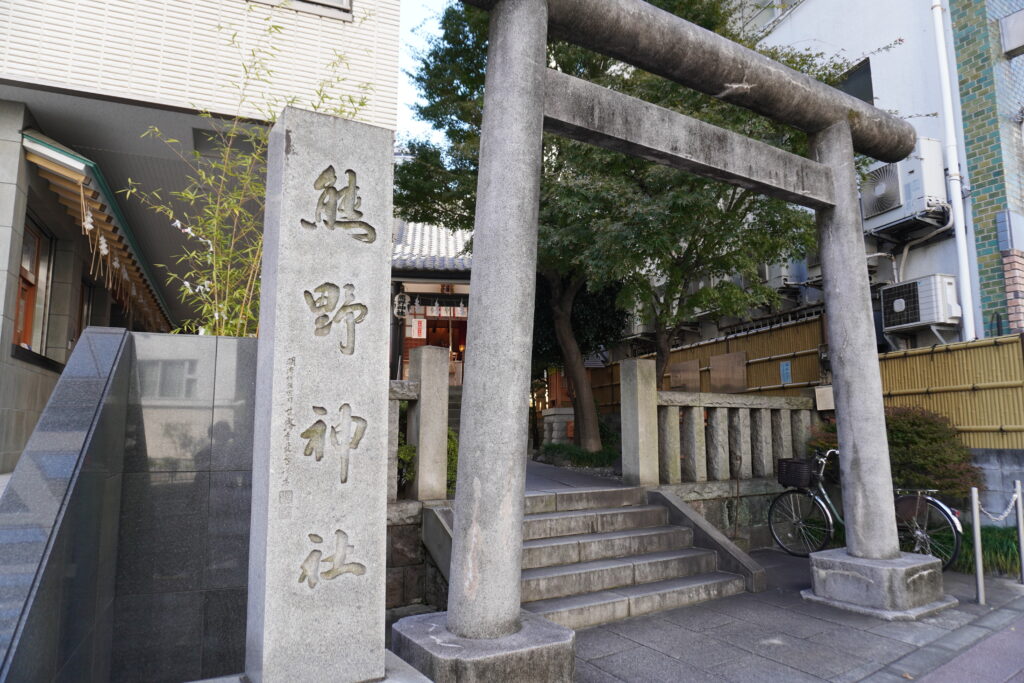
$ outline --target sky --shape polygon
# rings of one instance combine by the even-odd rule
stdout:
[[[398,139],[428,136],[439,138],[438,134],[433,132],[428,124],[415,120],[412,106],[418,97],[415,86],[405,74],[415,70],[417,63],[415,57],[416,51],[425,49],[429,36],[438,34],[439,28],[438,18],[449,0],[401,0],[401,23],[400,28],[401,38],[400,66],[398,124]]]

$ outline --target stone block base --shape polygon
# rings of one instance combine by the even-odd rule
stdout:
[[[494,639],[468,639],[457,636],[447,630],[447,613],[441,612],[404,618],[392,628],[392,651],[436,683],[467,682],[517,681],[536,683],[570,683],[574,679],[575,657],[575,632],[527,612],[522,612],[522,628],[516,634]]]
[[[916,620],[957,604],[957,599],[943,594],[941,562],[937,559],[917,554],[901,553],[900,557],[888,560],[865,559],[852,556],[843,548],[811,554],[812,589],[802,591],[803,599],[891,621]]]

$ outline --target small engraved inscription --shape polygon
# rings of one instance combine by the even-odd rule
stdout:
[[[316,462],[320,462],[328,451],[339,453],[341,473],[339,481],[343,484],[348,482],[350,451],[358,448],[367,427],[367,422],[364,418],[353,415],[350,404],[346,403],[339,408],[340,419],[330,426],[330,438],[328,442],[328,425],[325,420],[329,410],[320,406],[313,406],[312,410],[319,418],[299,435],[308,441],[303,451],[305,456],[313,456]]]
[[[326,168],[314,182],[313,187],[321,192],[316,204],[315,218],[312,222],[304,219],[299,221],[304,228],[314,230],[323,227],[331,231],[338,229],[347,231],[352,238],[365,243],[373,243],[376,239],[376,229],[361,219],[364,212],[360,211],[361,199],[358,194],[357,177],[356,172],[350,169],[345,171],[347,185],[341,189],[336,188],[337,176],[333,165]]]
[[[299,567],[300,571],[298,583],[307,583],[310,589],[315,589],[321,577],[325,580],[332,580],[344,574],[363,575],[366,570],[365,565],[355,562],[346,562],[349,552],[354,550],[354,546],[348,544],[348,534],[339,528],[335,533],[335,552],[324,559],[322,550],[318,548],[313,549]],[[315,545],[323,544],[323,538],[317,534],[310,533],[307,538]],[[328,565],[325,570],[321,571],[321,564]]]
[[[296,365],[296,357],[287,357],[286,366],[286,401],[284,435],[284,459],[283,484],[289,485],[289,471],[293,451],[292,446],[292,432],[297,425],[294,419],[294,384]]]
[[[341,290],[336,284],[325,282],[311,291],[305,290],[303,294],[305,302],[312,313],[317,314],[314,323],[314,335],[320,337],[329,335],[334,324],[343,327],[340,348],[342,355],[353,355],[356,347],[356,325],[364,320],[368,312],[367,306],[355,301],[354,284],[348,284],[344,286],[345,297],[340,306]]]

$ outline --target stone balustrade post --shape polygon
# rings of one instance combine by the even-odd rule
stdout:
[[[681,408],[682,416],[681,440],[682,458],[682,475],[685,482],[702,482],[707,480],[707,457],[704,408],[697,406],[686,406]]]
[[[710,480],[722,481],[730,479],[729,440],[729,426],[728,415],[729,409],[713,407],[707,409],[708,416],[706,433],[707,459],[707,475]]]
[[[679,406],[659,406],[658,411],[658,424],[659,428],[658,443],[660,478],[660,482],[664,484],[677,484],[681,482],[680,411]]]
[[[788,459],[793,457],[792,440],[792,425],[790,417],[790,411],[787,409],[771,410],[772,436],[772,445],[773,461],[776,462],[781,459]]]
[[[419,399],[410,405],[408,416],[408,442],[417,447],[415,474],[413,485],[413,497],[420,501],[445,499],[447,495],[447,466],[448,388],[449,353],[447,348],[434,346],[422,346],[410,350],[409,378],[420,383]]]
[[[753,477],[774,477],[774,462],[772,452],[772,433],[771,410],[764,408],[751,409],[751,440]]]
[[[658,427],[656,365],[655,360],[631,358],[621,361],[621,403],[622,459],[623,478],[627,484],[657,486],[659,482]]]
[[[750,479],[752,475],[751,432],[750,408],[735,408],[729,410],[728,436],[731,477],[735,479]]]

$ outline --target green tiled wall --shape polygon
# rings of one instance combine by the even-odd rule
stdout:
[[[1007,209],[1022,213],[1022,155],[1019,125],[1014,121],[1024,101],[1024,57],[1009,61],[1002,55],[998,19],[1024,8],[1024,0],[950,0],[965,138],[968,178],[970,184],[980,284],[981,314],[988,336],[996,332],[993,318],[997,313],[1002,315],[1004,331],[1007,324],[1006,292],[996,230],[996,214]]]

